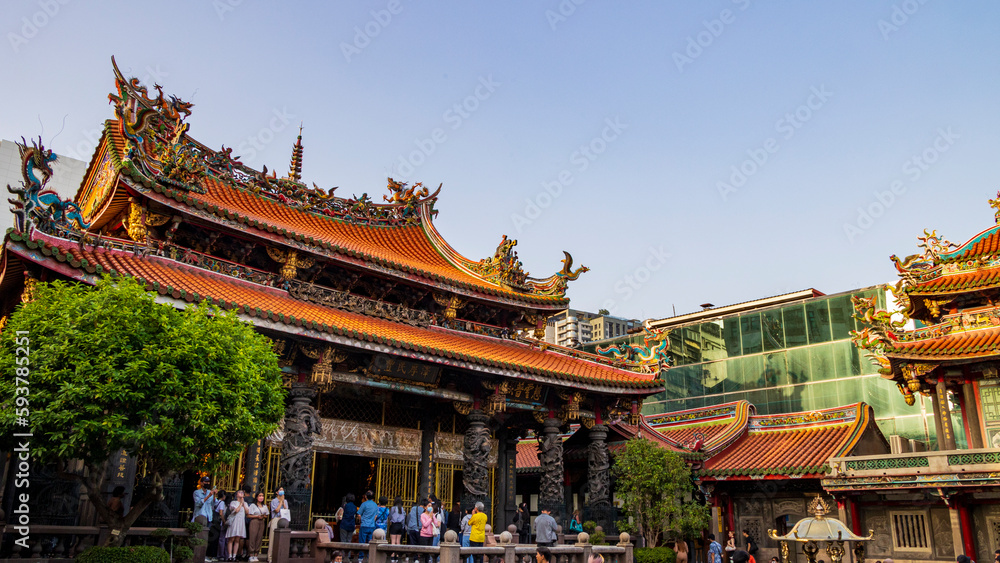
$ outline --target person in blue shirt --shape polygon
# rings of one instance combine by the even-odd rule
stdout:
[[[420,515],[424,512],[424,508],[428,503],[428,499],[424,498],[418,503],[413,505],[410,510],[407,517],[406,524],[407,539],[409,545],[420,545]]]
[[[358,513],[360,517],[360,521],[359,542],[363,544],[369,543],[376,528],[376,522],[379,511],[379,507],[373,499],[374,495],[373,491],[367,491],[365,495],[365,500],[358,509]]]
[[[194,505],[193,510],[192,523],[195,519],[199,515],[206,517],[208,524],[212,522],[214,514],[215,499],[216,489],[210,486],[211,480],[209,476],[204,476],[201,481],[201,488],[195,490],[193,494]]]
[[[355,503],[355,497],[353,493],[346,494],[346,504],[344,505],[343,516],[339,524],[341,542],[348,543],[352,541],[356,525],[356,517],[358,513],[358,509]]]

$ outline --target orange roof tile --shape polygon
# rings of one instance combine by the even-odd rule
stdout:
[[[991,327],[982,329],[947,334],[934,338],[910,341],[896,341],[892,343],[892,347],[886,349],[885,356],[891,359],[952,359],[991,356],[1000,355],[1000,327]]]
[[[569,303],[565,297],[520,292],[489,281],[455,265],[445,256],[454,252],[451,248],[438,249],[428,231],[433,229],[430,213],[422,212],[420,220],[408,225],[363,224],[302,210],[238,188],[210,176],[204,176],[200,185],[205,194],[172,188],[155,183],[144,187],[141,178],[135,188],[156,201],[171,208],[209,218],[215,216],[217,222],[239,222],[247,233],[256,230],[266,238],[274,238],[260,231],[274,232],[292,241],[309,244],[317,254],[343,258],[359,258],[363,260],[348,260],[370,268],[372,263],[393,269],[403,274],[416,274],[434,281],[447,283],[515,300],[559,308]],[[113,120],[107,130],[119,158],[124,142],[119,122]],[[133,175],[133,169],[127,165],[121,172]]]
[[[942,275],[927,281],[916,284],[907,291],[912,295],[937,295],[971,291],[1000,285],[1000,268],[995,268],[973,270]]]
[[[871,408],[862,403],[846,407],[814,412],[752,417],[748,432],[725,450],[707,460],[698,475],[703,478],[743,478],[767,476],[794,476],[818,478],[828,471],[827,461],[832,457],[848,454],[872,421]]]
[[[23,241],[24,236],[13,232],[7,248],[28,259],[54,267],[53,262],[68,262],[76,268],[98,273],[111,272],[137,277],[162,294],[193,301],[207,298],[228,308],[236,307],[246,314],[292,326],[305,327],[389,346],[401,351],[418,352],[432,356],[427,360],[445,363],[449,360],[540,375],[581,385],[609,386],[618,389],[652,390],[661,384],[652,376],[640,374],[538,348],[518,341],[498,339],[434,327],[424,328],[362,315],[295,299],[283,290],[261,286],[159,257],[142,257],[121,251],[85,249],[64,240],[36,233],[37,240]]]

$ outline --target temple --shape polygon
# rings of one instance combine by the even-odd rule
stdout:
[[[995,224],[958,246],[931,231],[918,238],[922,252],[902,259],[891,256],[901,278],[892,290],[902,310],[894,314],[865,299],[855,300],[858,316],[868,326],[854,333],[855,344],[867,351],[882,377],[895,383],[900,393],[896,400],[913,404],[918,394],[932,399],[935,451],[924,451],[923,445],[901,441],[892,445],[894,455],[831,460],[832,471],[823,482],[826,490],[860,506],[860,515],[867,527],[894,538],[894,543],[884,545],[879,557],[946,560],[964,552],[977,560],[988,560],[1000,540],[1000,480],[1000,454],[996,449],[1000,444],[1000,378],[1000,299],[1000,224]],[[1000,194],[989,204],[996,210],[995,220],[1000,223]],[[895,533],[899,528],[911,531],[907,537]]]
[[[20,300],[30,300],[34,283],[65,279],[92,285],[101,275],[133,276],[174,307],[203,301],[235,312],[273,340],[290,391],[286,418],[279,432],[247,447],[245,453],[215,479],[226,490],[244,486],[269,495],[283,485],[291,502],[293,527],[304,529],[315,517],[331,517],[348,491],[402,497],[407,504],[434,492],[444,503],[485,501],[493,521],[511,521],[517,503],[516,452],[518,439],[532,434],[541,468],[538,502],[561,514],[567,505],[562,444],[556,437],[574,427],[591,446],[585,511],[608,524],[611,497],[605,439],[608,422],[639,424],[643,399],[662,388],[661,370],[666,367],[663,337],[653,334],[645,354],[605,357],[541,343],[547,317],[568,307],[567,284],[586,270],[564,252],[561,268],[547,277],[531,277],[518,259],[515,241],[504,236],[493,255],[479,260],[466,258],[444,240],[433,224],[440,190],[388,180],[388,192],[380,202],[366,194],[346,198],[302,181],[304,148],[300,129],[287,175],[245,167],[229,148],[211,149],[189,136],[190,104],[122,76],[115,64],[114,118],[108,122],[74,201],[63,201],[45,187],[54,155],[38,143],[22,146],[24,186],[11,188],[17,224],[5,237],[0,265],[0,314],[5,320]],[[59,484],[42,470],[32,522],[83,526],[93,521],[73,484]],[[174,526],[189,513],[196,475],[181,475],[166,485],[163,503],[148,510],[137,525]],[[107,486],[142,487],[144,475],[127,451],[116,457]]]

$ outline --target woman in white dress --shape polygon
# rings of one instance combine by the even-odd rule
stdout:
[[[227,519],[229,526],[226,533],[227,543],[227,557],[226,561],[236,561],[240,551],[241,541],[247,536],[246,523],[246,515],[249,507],[244,500],[244,492],[238,489],[234,500],[230,503],[228,519]]]

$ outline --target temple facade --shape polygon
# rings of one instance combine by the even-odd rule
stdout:
[[[1000,542],[1000,383],[1000,225],[996,223],[962,244],[953,244],[931,231],[919,237],[921,252],[902,259],[892,256],[900,278],[893,291],[903,310],[895,315],[867,299],[855,299],[857,314],[867,326],[853,334],[857,346],[867,352],[883,378],[897,385],[896,400],[911,405],[921,396],[931,399],[936,440],[930,452],[903,441],[892,444],[894,455],[831,460],[832,471],[823,481],[824,489],[858,506],[860,520],[884,540],[875,542],[871,556],[919,560],[951,560],[963,553],[978,561],[988,560]],[[1000,222],[1000,198],[990,201]]]
[[[247,446],[242,456],[214,477],[224,490],[246,487],[269,495],[283,485],[291,502],[293,527],[304,529],[314,518],[333,515],[347,493],[374,492],[411,503],[434,492],[444,503],[484,501],[495,525],[510,523],[517,503],[516,452],[519,438],[532,434],[541,466],[537,501],[560,515],[566,505],[561,434],[575,423],[589,430],[591,461],[584,509],[600,521],[611,503],[606,442],[607,423],[639,424],[643,399],[662,388],[661,370],[666,368],[665,339],[650,333],[647,351],[631,357],[605,357],[542,343],[547,317],[568,307],[567,284],[585,271],[565,252],[561,269],[547,277],[530,277],[514,251],[517,241],[504,236],[492,257],[467,259],[444,240],[433,224],[440,190],[388,180],[388,192],[379,203],[367,195],[344,197],[302,181],[303,145],[300,131],[286,174],[248,168],[226,146],[215,151],[192,138],[186,121],[193,106],[158,90],[153,96],[137,79],[124,77],[114,65],[113,119],[109,120],[74,200],[65,202],[46,189],[54,155],[39,144],[22,146],[24,185],[12,188],[16,224],[4,239],[0,270],[0,315],[5,319],[36,283],[64,279],[92,285],[101,275],[133,276],[173,307],[204,301],[235,312],[273,340],[289,393],[286,416],[278,433]],[[40,498],[33,522],[88,525],[93,519],[75,486],[38,472]],[[166,484],[164,502],[148,510],[137,525],[171,526],[188,516],[197,475],[187,473]],[[129,452],[119,452],[106,485],[142,489],[144,476]]]

